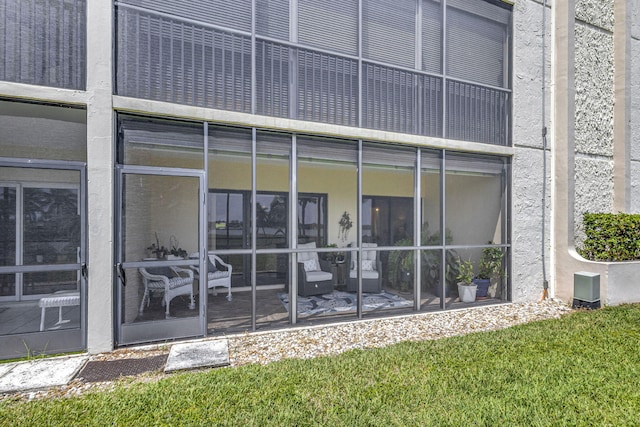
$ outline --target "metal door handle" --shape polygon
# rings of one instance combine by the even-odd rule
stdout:
[[[126,275],[124,270],[122,266],[122,263],[118,263],[116,267],[117,267],[117,274],[124,287],[126,287],[127,283],[126,282]]]

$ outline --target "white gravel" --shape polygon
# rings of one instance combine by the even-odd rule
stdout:
[[[423,341],[477,332],[497,330],[520,324],[546,319],[557,318],[573,310],[564,303],[555,299],[532,303],[514,303],[476,307],[465,309],[414,314],[400,317],[372,319],[312,327],[295,328],[284,330],[233,335],[227,337],[231,367],[256,363],[265,364],[286,358],[311,358],[324,355],[335,355],[349,350],[382,347],[405,341]],[[76,396],[91,390],[107,390],[118,384],[157,380],[167,375],[157,372],[140,375],[135,378],[124,378],[113,382],[87,383],[76,380],[65,386],[35,392],[0,395],[0,400],[7,399],[30,400],[34,399]],[[170,345],[122,349],[92,356],[90,360],[110,360],[145,357],[168,353]]]

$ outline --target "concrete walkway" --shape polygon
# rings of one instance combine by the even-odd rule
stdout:
[[[0,364],[0,393],[9,393],[35,391],[70,384],[91,358],[88,354],[79,355],[34,359],[32,360]],[[164,368],[164,372],[171,372],[199,368],[225,366],[229,364],[229,356],[227,340],[218,339],[176,344],[172,346]],[[91,364],[109,363],[109,361],[100,362],[92,361]],[[116,379],[121,375],[117,374],[111,380]]]

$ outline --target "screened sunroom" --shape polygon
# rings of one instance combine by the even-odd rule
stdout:
[[[462,305],[458,300],[455,272],[461,260],[471,260],[477,271],[484,247],[501,250],[501,273],[487,294],[471,304],[499,303],[508,299],[508,200],[509,160],[503,157],[470,155],[441,150],[220,125],[151,118],[122,114],[118,116],[118,205],[119,329],[124,342],[145,341],[169,336],[224,332],[253,330],[261,328],[452,308]]]

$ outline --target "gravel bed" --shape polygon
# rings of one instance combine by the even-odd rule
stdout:
[[[423,341],[477,332],[497,330],[523,323],[559,317],[573,310],[565,303],[555,300],[546,300],[542,302],[493,305],[456,310],[414,314],[400,317],[374,319],[302,328],[227,336],[231,367],[257,363],[264,364],[287,358],[310,358],[326,355],[334,355],[350,350],[383,347],[404,341]],[[124,378],[111,382],[91,383],[75,380],[68,385],[40,391],[0,395],[0,401],[5,399],[26,400],[77,396],[89,391],[108,390],[119,384],[154,381],[167,375],[161,372],[151,372],[132,378]],[[149,357],[169,353],[169,345],[122,349],[92,356],[89,360],[115,360],[126,358]]]

